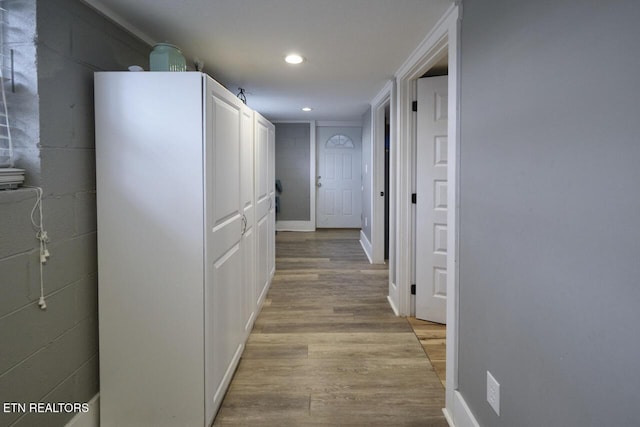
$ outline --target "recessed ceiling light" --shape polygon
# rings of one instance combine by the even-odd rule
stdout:
[[[298,64],[302,63],[305,59],[301,56],[297,54],[290,54],[285,57],[285,61],[290,64]]]
[[[302,111],[309,112],[313,110],[312,108],[308,107],[304,107],[303,106]]]

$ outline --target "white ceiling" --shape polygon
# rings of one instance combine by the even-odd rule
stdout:
[[[382,88],[430,31],[451,4],[451,0],[84,0],[123,24],[150,43],[167,41],[180,47],[187,58],[201,58],[205,64],[205,71],[236,94],[238,86],[245,88],[249,105],[271,120],[359,120],[368,107],[368,103]],[[308,60],[296,67],[282,61],[286,54],[296,51]],[[301,112],[303,105],[314,109],[309,113]]]

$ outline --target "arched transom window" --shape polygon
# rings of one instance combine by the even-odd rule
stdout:
[[[336,134],[327,140],[326,144],[326,148],[354,148],[353,142],[348,136],[341,134]]]

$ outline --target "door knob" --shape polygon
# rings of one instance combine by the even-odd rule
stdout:
[[[318,182],[317,185],[318,189],[320,187],[322,187],[322,183]]]

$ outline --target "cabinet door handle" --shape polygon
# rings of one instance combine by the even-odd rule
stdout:
[[[242,222],[242,230],[241,235],[243,235],[246,233],[247,227],[248,222],[246,217],[243,213],[241,218]]]

